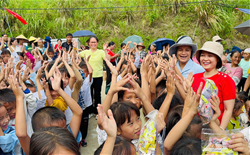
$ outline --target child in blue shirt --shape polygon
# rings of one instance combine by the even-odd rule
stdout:
[[[11,126],[8,125],[10,120],[10,118],[5,107],[4,107],[2,103],[0,103],[0,154],[3,155],[15,155],[16,153],[20,153],[20,150],[14,151],[15,150],[17,145],[19,145],[19,141],[15,133],[15,127]]]

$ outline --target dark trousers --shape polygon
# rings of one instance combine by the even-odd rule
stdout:
[[[82,135],[82,139],[86,139],[88,130],[89,115],[90,112],[91,114],[91,110],[92,106],[87,107],[84,111],[83,109],[82,119],[81,121],[80,130]]]
[[[240,91],[243,91],[245,83],[247,79],[248,78],[244,78],[242,77],[238,85],[237,85],[239,93]],[[248,90],[246,92],[248,95],[249,91],[249,87]],[[241,89],[242,89],[243,90],[241,90]]]
[[[106,70],[107,77],[106,80],[106,88],[107,86],[111,81],[112,75],[110,70],[106,63],[105,62]],[[116,63],[114,62],[110,62],[114,65],[112,66],[116,66]]]
[[[98,104],[101,104],[101,91],[103,79],[103,77],[99,77],[97,78],[93,78],[93,83],[91,87],[91,94],[93,102],[93,107],[92,111],[94,114],[98,114],[97,109],[96,109]]]

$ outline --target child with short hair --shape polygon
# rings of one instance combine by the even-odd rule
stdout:
[[[2,49],[1,57],[2,57],[4,64],[7,64],[9,59],[10,57],[11,59],[11,54],[9,50],[5,49]]]
[[[0,143],[0,153],[1,155],[5,155],[20,154],[20,144],[15,132],[15,127],[11,126],[8,125],[10,120],[10,118],[7,112],[7,109],[2,105],[4,104],[0,103]]]
[[[240,100],[236,99],[235,100],[234,108],[233,110],[232,117],[231,117],[229,122],[227,126],[227,130],[236,129],[237,129],[241,128],[240,123],[239,115],[242,113],[242,108],[243,104]]]
[[[244,128],[248,127],[247,122],[248,124],[248,116],[246,110],[246,104],[248,97],[246,92],[242,91],[243,92],[238,92],[236,96],[238,100],[240,100],[243,104],[242,108],[242,112],[239,116],[240,125],[243,129]]]
[[[35,113],[32,118],[32,123],[34,122],[35,123],[31,125],[34,126],[34,130],[35,132],[41,128],[52,126],[58,126],[63,128],[67,127],[69,131],[71,131],[73,135],[80,143],[81,139],[78,139],[80,135],[79,136],[79,131],[81,119],[82,111],[79,106],[72,98],[67,95],[60,86],[62,76],[57,67],[54,73],[53,72],[54,76],[50,78],[52,87],[59,95],[63,97],[63,98],[67,104],[71,109],[73,113],[73,115],[70,123],[68,127],[67,126],[65,117],[63,113],[58,109],[54,107],[46,107],[42,108]],[[26,124],[25,117],[23,109],[24,109],[23,105],[22,100],[17,100],[20,102],[18,102],[16,107],[17,111],[16,124],[17,137],[19,138],[21,145],[25,153],[25,154],[29,154],[29,148],[30,138],[27,134],[26,129]],[[19,89],[17,81],[12,78],[11,81],[17,85],[14,89]],[[40,99],[41,97],[41,93],[38,91],[39,97]],[[39,68],[40,72],[44,69],[43,68]],[[50,112],[52,111],[49,109],[54,109],[54,112]],[[43,89],[42,88],[37,88],[39,89],[37,90]],[[38,87],[41,87],[41,85],[38,85]],[[20,94],[16,96],[20,97]],[[33,121],[35,120],[40,120],[38,121]],[[40,76],[39,72],[38,76]]]
[[[82,119],[81,123],[80,130],[82,134],[82,141],[81,145],[83,146],[87,146],[87,144],[86,140],[88,128],[89,114],[90,114],[93,107],[92,106],[91,90],[91,86],[93,82],[92,74],[93,70],[89,63],[90,56],[89,54],[88,58],[84,57],[85,62],[81,62],[79,65],[79,70],[82,76],[83,80],[81,88],[79,94],[78,104],[80,105],[83,111]]]

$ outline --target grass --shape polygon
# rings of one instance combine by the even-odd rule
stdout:
[[[12,16],[8,15],[9,22],[14,36],[23,34],[27,37],[31,36],[40,37],[50,36],[54,38],[64,38],[66,33],[85,29],[94,32],[100,40],[99,47],[101,48],[103,43],[109,41],[114,41],[117,45],[115,50],[118,51],[120,43],[129,36],[135,34],[142,37],[145,45],[147,46],[153,41],[158,38],[171,38],[175,40],[181,35],[188,35],[192,37],[197,44],[201,47],[204,42],[211,39],[214,35],[218,34],[225,39],[224,44],[224,48],[230,48],[235,45],[239,46],[243,49],[249,43],[250,37],[239,34],[232,28],[249,19],[249,15],[243,13],[232,8],[234,7],[243,8],[249,8],[250,4],[249,0],[223,0],[206,3],[189,3],[192,2],[198,2],[202,0],[116,0],[111,2],[107,0],[91,0],[87,1],[73,0],[56,0],[52,1],[48,0],[1,0],[0,7],[15,8],[60,8],[56,10],[12,10],[19,14],[27,21],[28,25],[23,25]],[[2,27],[2,31],[10,34],[5,20],[3,16],[0,21]],[[72,10],[68,8],[97,8],[99,9]],[[83,43],[88,38],[79,38]],[[123,8],[105,8],[107,7],[125,7]],[[143,7],[133,7],[135,6],[145,6]]]

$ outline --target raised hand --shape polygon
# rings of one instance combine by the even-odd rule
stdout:
[[[117,135],[117,126],[111,110],[109,108],[108,113],[108,118],[107,116],[103,109],[103,106],[99,104],[98,103],[97,112],[98,110],[98,115],[97,122],[100,127],[105,130],[108,136],[111,137],[116,137]]]
[[[107,42],[103,44],[103,49],[106,50],[108,46],[108,42]]]
[[[1,66],[0,78],[0,82],[4,79],[5,75],[5,71],[4,64],[2,61]]]
[[[194,80],[193,76],[193,72],[191,72],[189,73],[187,78],[184,78],[183,86],[185,91],[187,92],[187,88],[192,86]]]
[[[17,81],[16,77],[15,77],[12,75],[9,76],[9,81],[11,88],[12,89],[14,94],[16,97],[17,98],[22,98],[23,99],[24,98],[24,94],[20,87],[19,88],[19,83]]]
[[[120,80],[112,87],[111,86],[109,92],[111,92],[113,94],[120,91],[125,91],[129,89],[122,86],[126,85],[125,84],[129,82],[129,80],[131,80],[132,79],[130,75],[131,74],[128,74],[125,76]]]
[[[157,130],[159,134],[162,130],[163,130],[166,125],[165,120],[163,114],[164,113],[159,112],[158,113],[157,118],[158,116],[157,123]]]
[[[62,76],[57,66],[56,69],[54,71],[53,76],[55,77],[50,77],[52,87],[55,91],[59,91],[61,88],[61,80]]]
[[[26,62],[26,66],[32,70],[32,65],[34,64],[32,64],[30,59],[27,59]]]
[[[73,41],[73,47],[76,48],[77,48],[77,43],[75,39]],[[58,47],[59,47],[59,46],[58,45]]]
[[[174,95],[175,93],[175,80],[174,76],[169,73],[168,72],[166,86],[168,95],[169,93]]]
[[[21,60],[16,64],[15,69],[15,71],[20,70],[21,70],[21,66],[20,68],[21,64],[22,66],[23,60]]]
[[[39,79],[40,80],[43,74],[43,71],[44,67],[43,65],[40,69],[39,67],[36,77],[36,79]]]
[[[31,77],[29,76],[30,68],[28,67],[26,67],[24,71],[22,76],[22,80],[25,81],[29,79]]]

